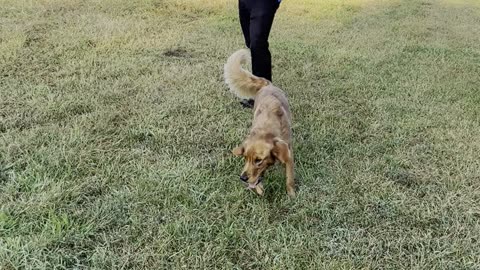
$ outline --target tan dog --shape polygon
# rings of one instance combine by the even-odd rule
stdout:
[[[245,166],[240,177],[241,180],[247,183],[249,189],[254,189],[259,195],[263,195],[264,191],[261,182],[264,172],[278,160],[285,165],[286,171],[286,188],[287,192],[291,197],[295,196],[294,169],[294,163],[292,147],[291,116],[287,99],[283,91],[275,86],[268,80],[255,76],[248,71],[242,68],[242,64],[245,64],[250,58],[250,52],[244,48],[232,54],[228,59],[224,69],[225,80],[231,91],[241,98],[255,98],[253,123],[249,135],[242,144],[233,150],[233,154],[245,157]]]

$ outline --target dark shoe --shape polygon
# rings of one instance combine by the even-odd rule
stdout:
[[[240,102],[240,103],[243,107],[244,108],[253,108],[254,106],[254,99],[245,99]]]

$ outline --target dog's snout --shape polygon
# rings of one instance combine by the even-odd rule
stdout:
[[[243,182],[247,182],[248,178],[247,174],[245,173],[244,173],[240,175],[240,180],[245,181]]]

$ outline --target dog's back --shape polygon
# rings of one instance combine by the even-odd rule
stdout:
[[[291,143],[291,116],[288,102],[284,92],[280,89],[272,85],[268,85],[260,90],[255,98],[254,117],[251,131],[262,130],[271,133],[277,137],[282,138],[285,142]]]

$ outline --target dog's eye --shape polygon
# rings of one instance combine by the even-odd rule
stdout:
[[[262,159],[256,158],[254,162],[255,162],[256,165],[260,165],[263,161]]]

